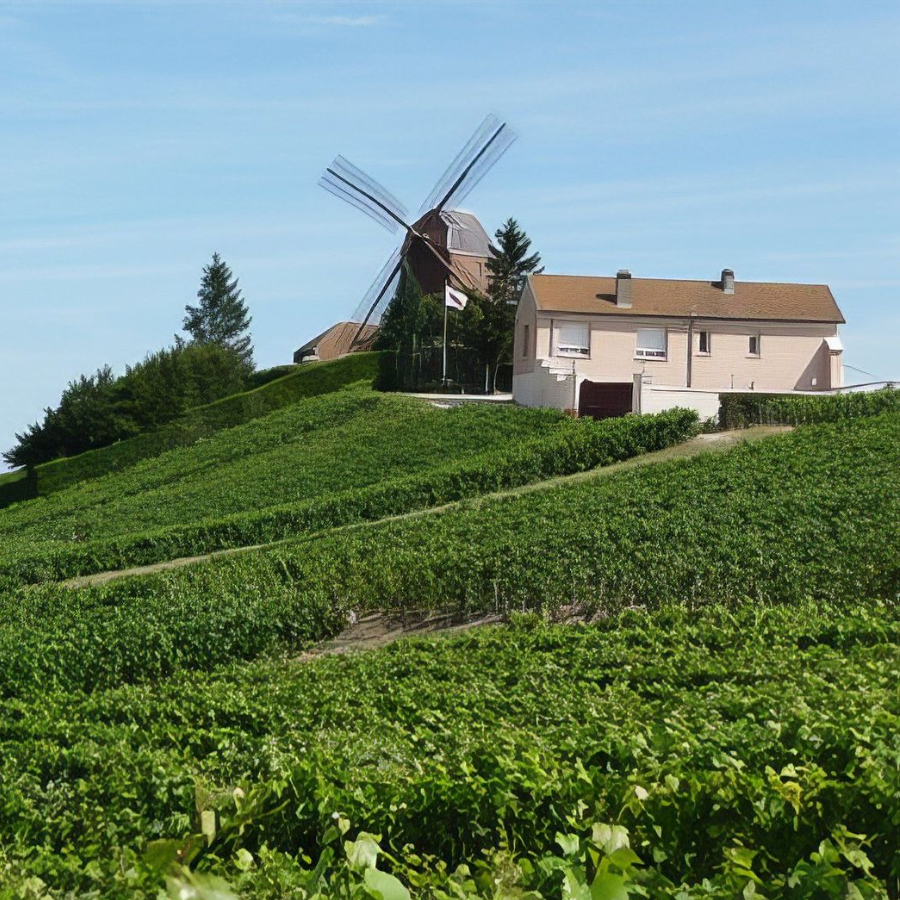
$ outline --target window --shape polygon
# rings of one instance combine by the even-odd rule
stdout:
[[[698,334],[698,340],[699,354],[704,355],[710,355],[710,335],[709,331],[700,331]]]
[[[757,357],[760,356],[760,338],[759,334],[752,334],[749,336],[748,349],[748,355]]]
[[[530,341],[530,326],[526,323],[523,328],[523,337],[522,356],[523,358],[527,357],[529,351]]]
[[[579,356],[586,357],[590,356],[589,343],[589,323],[569,322],[553,323],[556,336],[557,354],[565,356]]]
[[[667,356],[667,341],[666,328],[639,328],[637,331],[635,355],[640,358],[659,359],[665,360]]]

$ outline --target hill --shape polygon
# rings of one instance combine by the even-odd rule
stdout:
[[[0,508],[22,500],[47,495],[73,484],[113,472],[121,471],[142,460],[153,458],[171,449],[191,444],[220,430],[247,422],[306,397],[331,392],[346,384],[364,380],[370,383],[377,373],[377,353],[364,353],[324,363],[310,363],[273,380],[265,381],[253,389],[196,409],[156,431],[146,433],[96,450],[38,465],[30,473],[13,473],[5,478],[0,477]]]
[[[592,467],[682,440],[695,429],[694,416],[678,413],[592,423],[541,411],[472,407],[446,410],[356,387],[305,400],[187,447],[0,513],[6,581],[0,580],[0,777],[5,785],[0,835],[0,897],[63,893],[154,898],[167,876],[170,896],[406,898],[627,898],[818,897],[826,878],[831,895],[885,898],[896,887],[900,702],[894,678],[900,659],[900,413],[877,404],[851,419],[826,404],[805,418],[836,419],[731,447],[603,475]],[[243,546],[274,510],[289,520],[276,545],[182,568],[78,589],[52,583],[92,541],[96,564],[114,542],[134,558],[145,542],[158,553],[187,539]],[[410,616],[425,610],[497,613],[510,624],[461,635],[402,641],[380,651],[317,658],[306,650],[372,610]],[[161,528],[179,530],[171,545],[149,540]],[[71,541],[72,528],[92,526],[92,540]],[[577,480],[542,481],[581,471]]]
[[[0,574],[28,581],[63,578],[224,548],[253,545],[360,520],[375,519],[480,493],[503,484],[520,484],[601,464],[670,445],[693,434],[697,418],[685,411],[604,423],[573,420],[556,411],[478,404],[440,410],[423,401],[359,387],[308,399],[116,473],[78,484],[49,496],[0,511]]]

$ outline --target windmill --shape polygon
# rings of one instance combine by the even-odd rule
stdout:
[[[392,253],[355,311],[352,322],[360,322],[351,345],[356,345],[369,322],[377,322],[393,295],[393,288],[405,263],[412,269],[425,292],[429,293],[446,280],[464,290],[481,288],[486,282],[481,263],[471,263],[474,259],[484,260],[488,255],[489,238],[473,215],[452,208],[462,202],[517,138],[509,126],[492,115],[488,115],[453,161],[421,207],[418,218],[410,225],[407,208],[380,184],[341,156],[336,157],[318,183],[331,193],[358,209],[393,233],[401,229],[405,232],[402,244]]]

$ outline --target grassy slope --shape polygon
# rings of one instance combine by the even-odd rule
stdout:
[[[220,430],[247,422],[306,397],[326,393],[360,380],[372,381],[377,371],[378,353],[363,353],[328,362],[308,364],[282,377],[254,389],[193,410],[158,430],[72,457],[55,460],[36,467],[32,496],[45,496],[76,483],[125,469],[144,459],[154,458],[171,449],[191,444]],[[25,498],[0,482],[0,508]]]
[[[694,433],[697,415],[684,410],[598,422],[568,419],[556,411],[470,406],[444,412],[405,398],[360,390],[298,405],[273,424],[275,448],[259,447],[255,437],[268,420],[253,425],[251,445],[230,471],[224,460],[221,473],[212,462],[209,478],[197,462],[197,447],[177,464],[190,472],[190,485],[161,485],[159,490],[138,494],[129,502],[134,515],[117,518],[128,528],[154,514],[176,524],[117,535],[111,528],[119,505],[129,503],[128,486],[143,475],[137,468],[114,481],[119,495],[92,507],[112,537],[83,541],[85,525],[66,519],[60,528],[38,503],[0,517],[10,538],[0,560],[0,580],[34,583],[205,553],[218,549],[261,544],[359,521],[367,521],[607,464],[684,441]],[[215,448],[245,447],[246,428],[220,434]],[[342,403],[350,410],[368,406],[348,423],[331,415]],[[301,483],[311,494],[283,502],[295,483]],[[297,450],[281,446],[299,432],[306,441]],[[84,486],[81,493],[89,499],[99,483]],[[222,516],[215,503],[239,510]],[[69,515],[61,496],[56,504],[64,517]],[[191,502],[178,502],[185,490]],[[166,467],[149,467],[154,475]]]
[[[413,399],[354,388],[308,399],[244,425],[223,430],[200,442],[139,463],[125,471],[76,485],[48,497],[0,511],[0,540],[6,553],[28,546],[79,543],[85,540],[120,536],[169,525],[196,524],[203,520],[319,496],[349,487],[362,487],[399,474],[411,474],[480,452],[508,445],[572,423],[556,412],[508,407],[466,406],[444,411]]]

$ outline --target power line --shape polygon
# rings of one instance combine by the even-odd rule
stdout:
[[[875,374],[844,363],[844,367],[868,376],[873,378],[877,380],[883,380],[878,378]]]

